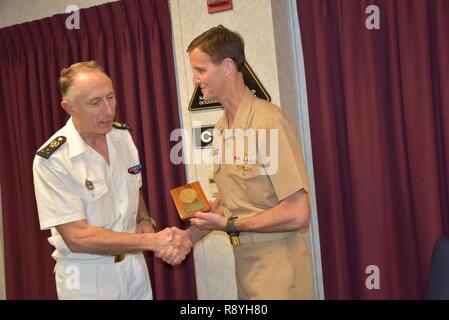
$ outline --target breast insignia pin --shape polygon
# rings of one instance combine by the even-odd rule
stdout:
[[[85,181],[85,185],[87,189],[91,191],[94,190],[94,186],[92,182],[93,181],[91,181],[87,179]]]

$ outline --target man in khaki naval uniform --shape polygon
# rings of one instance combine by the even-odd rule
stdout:
[[[241,71],[245,60],[242,40],[239,35],[219,25],[207,31],[193,40],[188,49],[190,61],[192,66],[194,83],[201,87],[204,99],[216,99],[222,103],[225,113],[215,126],[222,136],[215,143],[214,155],[220,160],[214,164],[215,178],[219,191],[218,200],[214,203],[212,212],[206,213],[198,212],[192,222],[197,232],[191,232],[191,238],[195,241],[212,229],[227,231],[233,240],[238,294],[239,299],[314,299],[311,258],[300,231],[307,229],[310,218],[310,209],[308,200],[309,184],[296,131],[288,122],[278,107],[254,96],[244,83]],[[265,152],[259,143],[256,150],[250,145],[248,135],[242,149],[235,146],[240,134],[244,136],[253,129],[266,129]],[[263,153],[271,150],[268,163],[264,161]],[[270,129],[278,135],[270,136]],[[264,137],[257,135],[258,143]]]

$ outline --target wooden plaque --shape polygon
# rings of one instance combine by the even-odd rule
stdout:
[[[199,182],[197,181],[176,188],[170,189],[170,193],[177,209],[179,215],[182,220],[190,219],[194,217],[194,213],[198,211],[206,212],[211,210],[209,202],[205,195],[201,186]]]

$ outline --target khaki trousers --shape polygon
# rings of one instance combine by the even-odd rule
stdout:
[[[241,245],[234,247],[236,273],[238,294],[238,298],[243,300],[256,299],[282,299],[286,300],[307,299],[314,299],[313,278],[312,262],[309,252],[300,232],[286,232],[282,238],[279,238],[279,233],[273,234],[273,240],[266,240],[271,238],[269,234],[247,233],[241,236]]]

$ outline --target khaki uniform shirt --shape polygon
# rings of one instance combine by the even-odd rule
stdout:
[[[222,197],[222,204],[226,216],[248,217],[260,214],[277,205],[284,199],[303,189],[309,192],[309,183],[297,133],[278,107],[254,96],[247,87],[238,108],[232,127],[229,127],[226,111],[217,123],[215,133],[222,134],[214,137],[214,178]],[[239,299],[313,299],[313,279],[310,255],[302,238],[298,231],[268,233],[240,232],[241,245],[234,247],[238,293]],[[256,144],[250,143],[256,139]]]
[[[252,216],[263,212],[279,204],[279,202],[302,189],[309,191],[309,183],[300,145],[297,136],[297,132],[284,116],[279,108],[272,104],[255,97],[247,87],[240,103],[233,126],[229,128],[226,112],[217,122],[216,130],[221,133],[221,143],[215,143],[214,155],[222,159],[221,164],[217,159],[214,166],[214,179],[222,196],[223,206],[229,214],[240,216]],[[256,134],[257,143],[262,142],[263,138],[260,133],[259,129],[275,129],[271,132],[277,132],[277,140],[273,135],[270,139],[270,130],[266,131],[267,150],[256,149],[249,147],[249,138],[245,138],[244,147],[239,149],[236,142],[241,134],[239,128],[243,133],[252,128]],[[269,154],[270,162],[266,164],[261,163],[263,157],[262,153]],[[232,133],[228,129],[234,129]],[[271,148],[273,155],[269,152]]]

